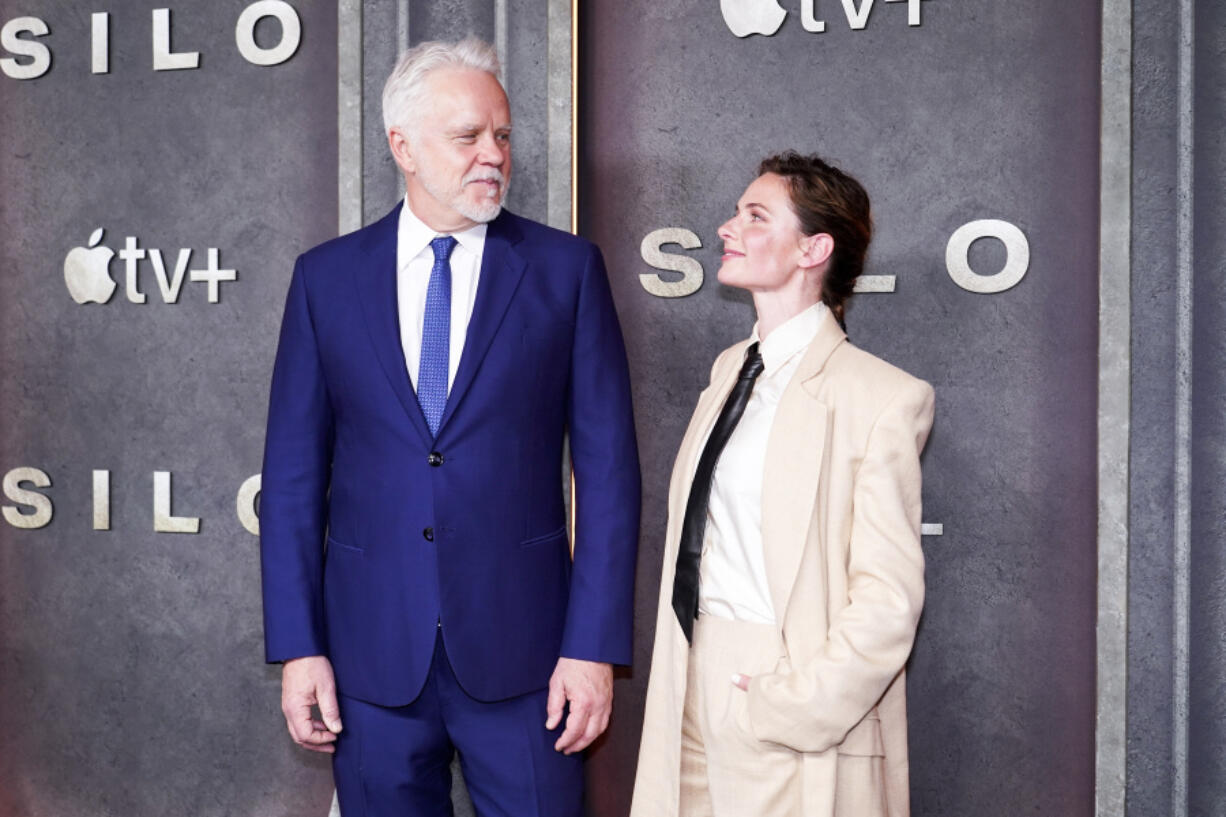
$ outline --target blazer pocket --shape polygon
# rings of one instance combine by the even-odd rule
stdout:
[[[843,741],[837,748],[837,753],[841,755],[862,756],[885,756],[884,747],[880,729],[880,722],[873,711],[859,723],[851,729]]]
[[[343,543],[335,539],[329,535],[326,540],[329,552],[335,548],[337,552],[346,552],[358,555],[362,555],[366,552],[364,548]]]
[[[543,544],[557,539],[566,535],[566,526],[564,523],[561,527],[545,535],[533,537],[521,541],[520,548],[527,548]]]

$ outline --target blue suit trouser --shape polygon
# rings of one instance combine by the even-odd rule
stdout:
[[[342,817],[452,817],[450,761],[458,751],[461,768],[478,817],[581,817],[583,796],[582,754],[565,756],[552,748],[562,729],[545,730],[547,689],[496,702],[481,702],[470,697],[460,685],[447,658],[440,631],[426,683],[417,699],[404,707],[385,707],[340,695],[343,730],[336,743],[333,768]]]

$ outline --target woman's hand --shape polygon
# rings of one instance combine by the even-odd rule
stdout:
[[[731,676],[731,680],[733,684],[742,690],[747,691],[752,676],[736,673]]]

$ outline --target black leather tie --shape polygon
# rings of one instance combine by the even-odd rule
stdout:
[[[672,595],[672,606],[689,643],[693,642],[693,623],[698,613],[700,563],[710,494],[715,470],[719,457],[743,414],[751,394],[754,382],[765,367],[756,342],[748,347],[745,360],[736,383],[722,408],[703,450],[694,475],[684,515]]]

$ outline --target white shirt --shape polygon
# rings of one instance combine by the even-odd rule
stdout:
[[[699,613],[727,619],[770,624],[776,621],[766,572],[761,531],[761,495],[768,439],[780,398],[824,320],[829,320],[827,307],[819,302],[775,329],[758,347],[765,367],[757,379],[743,415],[722,452],[715,469],[708,509],[700,571]],[[759,341],[756,323],[750,341]]]
[[[399,219],[397,241],[397,295],[400,333],[404,356],[413,388],[417,389],[426,296],[435,256],[429,242],[440,234],[423,223],[411,210],[406,196]],[[488,225],[483,223],[452,235],[458,242],[450,257],[451,277],[451,303],[448,390],[454,383],[475,301],[481,264]]]

